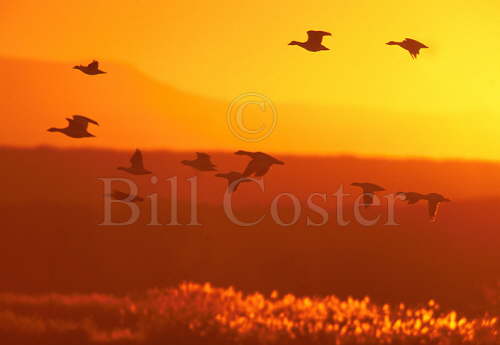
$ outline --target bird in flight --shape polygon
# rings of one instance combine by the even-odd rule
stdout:
[[[119,167],[116,169],[125,171],[131,174],[138,175],[142,175],[151,174],[152,172],[148,170],[145,169],[143,163],[143,157],[141,151],[137,148],[135,152],[130,159],[131,165],[130,167]]]
[[[288,45],[296,45],[301,47],[309,51],[314,52],[325,50],[331,50],[324,46],[322,42],[324,36],[331,36],[331,33],[323,31],[307,30],[308,40],[305,42],[291,41]]]
[[[373,200],[376,192],[383,191],[386,189],[375,184],[369,183],[364,182],[364,183],[355,182],[350,185],[362,188],[363,192],[363,205],[367,208],[372,205],[373,205]]]
[[[228,180],[228,184],[229,192],[233,192],[237,190],[237,189],[240,184],[241,183],[251,181],[239,172],[232,171],[228,173],[219,173],[214,176],[224,178]]]
[[[425,199],[428,201],[429,214],[431,222],[435,222],[437,218],[439,207],[442,202],[450,202],[451,200],[446,198],[442,195],[437,193],[429,193],[431,194],[427,194]]]
[[[215,166],[211,161],[211,159],[209,155],[205,153],[197,152],[196,151],[197,158],[193,160],[184,160],[180,162],[185,165],[190,166],[195,169],[201,171],[216,171]]]
[[[405,197],[404,201],[408,201],[408,204],[414,204],[421,200],[428,200],[428,209],[431,223],[436,221],[440,203],[444,202],[448,202],[452,201],[439,194],[435,193],[426,194],[422,194],[414,192],[399,192],[395,195],[400,195]]]
[[[98,126],[100,125],[97,122],[91,119],[81,115],[75,115],[70,118],[65,118],[68,122],[68,126],[64,128],[55,128],[53,127],[48,129],[49,132],[59,132],[73,138],[77,138],[96,137],[87,131],[89,122]]]
[[[130,197],[130,194],[125,193],[117,190],[113,190],[112,194],[110,195],[113,199],[118,200],[125,200]],[[143,202],[144,200],[143,198],[139,196],[134,196],[130,202]]]
[[[243,174],[244,177],[248,177],[254,175],[258,177],[265,175],[273,164],[282,165],[285,163],[271,156],[261,152],[250,152],[241,150],[234,153],[237,155],[245,155],[249,156],[252,160],[248,164]]]
[[[80,65],[74,66],[73,69],[75,69],[79,70],[84,73],[88,75],[95,75],[107,73],[99,69],[99,62],[95,60],[94,59],[91,63],[86,66]]]
[[[398,45],[409,52],[413,59],[415,59],[419,54],[421,48],[430,48],[425,45],[413,39],[409,38],[405,38],[405,40],[401,42],[390,41],[385,44],[390,45]]]

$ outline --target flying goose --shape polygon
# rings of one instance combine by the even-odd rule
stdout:
[[[323,45],[322,46],[322,41],[324,36],[331,36],[331,33],[323,31],[307,30],[308,40],[305,42],[291,41],[288,45],[296,45],[301,47],[309,51],[314,52],[325,50],[331,50]]]
[[[373,205],[373,201],[375,193],[381,191],[385,191],[385,189],[375,184],[363,182],[364,183],[355,182],[350,185],[362,188],[363,192],[363,201],[365,208],[367,208],[372,205]]]
[[[211,161],[210,157],[207,153],[196,152],[197,158],[193,160],[184,160],[180,162],[185,165],[190,166],[195,169],[201,171],[216,171],[215,166]]]
[[[404,201],[408,201],[408,204],[414,204],[421,200],[428,200],[428,209],[431,223],[436,221],[440,203],[443,202],[448,202],[452,201],[439,194],[435,193],[426,194],[422,194],[414,192],[399,192],[395,195],[401,195],[405,197]]]
[[[130,159],[131,165],[130,167],[119,167],[116,169],[125,171],[131,174],[138,175],[142,175],[151,174],[152,172],[148,170],[145,169],[143,163],[143,157],[141,151],[137,148],[135,152]]]
[[[240,150],[234,153],[237,155],[245,155],[249,156],[252,160],[248,164],[243,174],[244,177],[248,177],[252,175],[259,177],[265,175],[273,164],[283,165],[285,163],[271,156],[261,152],[251,152]]]
[[[445,202],[450,202],[451,200],[444,197],[443,195],[435,193],[429,193],[431,194],[427,194],[425,198],[428,202],[430,220],[431,222],[435,222],[436,221],[440,203]]]
[[[88,75],[95,75],[107,73],[99,69],[99,62],[95,60],[94,59],[91,63],[86,66],[80,65],[74,66],[73,69],[75,69],[79,70],[84,73]]]
[[[240,183],[249,181],[249,179],[244,176],[240,173],[238,172],[232,171],[228,173],[219,173],[214,176],[224,178],[228,180],[228,184],[229,192],[235,192],[240,184]]]
[[[420,49],[423,48],[429,48],[423,44],[422,43],[410,38],[405,38],[405,40],[401,42],[392,41],[385,43],[388,45],[398,45],[409,52],[411,56],[415,59],[419,54]]]
[[[88,123],[91,123],[100,126],[97,122],[91,119],[81,115],[75,115],[71,118],[65,118],[68,122],[68,126],[65,128],[55,128],[53,127],[48,129],[49,132],[59,132],[73,138],[77,138],[96,137],[87,131]]]

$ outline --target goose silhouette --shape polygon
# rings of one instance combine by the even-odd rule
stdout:
[[[112,194],[110,195],[113,199],[118,200],[125,200],[130,197],[130,194],[125,193],[117,190],[113,190]],[[135,196],[130,202],[143,202],[144,200],[143,198],[139,196]]]
[[[254,175],[258,177],[265,175],[274,164],[281,165],[285,163],[267,154],[260,152],[251,152],[240,150],[234,153],[237,155],[245,155],[249,156],[252,160],[248,164],[243,174],[244,177],[248,177]]]
[[[364,183],[355,182],[350,185],[362,188],[363,192],[363,205],[367,208],[372,205],[373,205],[373,200],[376,192],[382,191],[386,191],[385,190],[384,188],[372,183],[362,182]]]
[[[91,63],[86,66],[80,65],[74,66],[73,69],[75,69],[79,70],[84,73],[88,75],[95,75],[107,73],[99,69],[99,62],[95,60],[94,59]]]
[[[288,45],[296,45],[301,47],[307,50],[312,52],[316,52],[324,50],[331,50],[324,46],[322,42],[324,36],[331,36],[331,33],[323,31],[307,30],[308,40],[305,42],[291,41]]]
[[[228,184],[229,192],[233,192],[237,190],[238,187],[241,183],[251,181],[239,172],[231,171],[232,172],[224,173],[219,173],[214,176],[224,178],[228,180]]]
[[[422,43],[410,38],[405,38],[405,40],[401,42],[392,41],[385,43],[388,45],[398,45],[409,52],[413,59],[415,59],[419,54],[421,48],[429,48],[423,44]]]
[[[442,195],[437,193],[423,194],[418,193],[414,192],[399,192],[395,194],[406,197],[403,199],[409,203],[407,204],[414,204],[422,200],[426,200],[428,203],[428,210],[431,223],[432,222],[436,222],[437,217],[440,204],[443,202],[448,202],[452,201],[448,199]]]
[[[125,171],[131,174],[138,175],[142,175],[151,174],[152,172],[148,170],[145,169],[143,163],[143,157],[141,151],[137,148],[135,152],[130,159],[131,165],[130,167],[119,167],[116,169]]]
[[[197,170],[202,171],[216,171],[215,166],[211,161],[211,157],[208,154],[200,152],[196,152],[197,158],[193,160],[185,160],[181,161],[181,163],[187,166],[189,166]]]
[[[436,222],[440,204],[443,202],[451,202],[451,200],[446,198],[442,195],[437,193],[429,193],[431,194],[427,194],[425,198],[428,202],[428,208],[430,220],[432,222]]]
[[[88,125],[90,123],[100,126],[97,122],[91,119],[81,115],[75,115],[70,118],[65,118],[68,122],[68,126],[65,128],[55,128],[53,127],[48,129],[49,132],[59,132],[73,138],[79,138],[96,137],[87,131]]]

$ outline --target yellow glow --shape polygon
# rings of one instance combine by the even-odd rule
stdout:
[[[107,1],[46,1],[25,1],[0,3],[0,55],[50,60],[82,62],[94,58],[107,62],[120,61],[129,63],[154,78],[168,83],[177,88],[226,102],[245,92],[258,91],[271,98],[280,109],[280,128],[310,128],[306,149],[294,148],[290,142],[297,134],[277,134],[278,138],[267,143],[273,150],[316,153],[351,152],[367,154],[442,156],[499,159],[500,151],[496,138],[500,137],[500,79],[500,26],[498,22],[500,3],[493,1],[420,1],[416,2],[378,1],[335,2],[323,0],[312,3],[301,1],[228,1],[208,2],[111,0]],[[332,32],[334,36],[325,38],[325,43],[332,51],[313,53],[286,44],[292,40],[304,40],[307,29],[318,29]],[[388,40],[400,40],[406,37],[414,38],[430,46],[415,61],[400,47],[384,45]],[[340,137],[353,136],[351,129],[366,136],[334,146],[317,140],[322,134],[335,132]],[[416,142],[399,151],[395,139]],[[229,142],[215,146],[229,150]],[[307,109],[310,113],[298,113],[298,109]]]

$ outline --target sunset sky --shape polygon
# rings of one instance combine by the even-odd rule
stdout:
[[[60,62],[71,65],[98,59],[103,65],[126,64],[144,73],[148,77],[183,91],[227,104],[241,93],[256,91],[269,97],[280,110],[277,137],[255,145],[242,144],[245,148],[314,154],[349,152],[354,154],[494,159],[500,158],[500,146],[497,139],[500,135],[500,23],[500,4],[496,1],[434,1],[428,0],[407,2],[385,1],[250,1],[137,1],[128,0],[86,1],[50,0],[45,2],[21,0],[0,2],[0,57]],[[304,41],[308,29],[331,31],[334,36],[325,38],[324,43],[331,51],[312,53],[288,44],[291,40]],[[400,41],[406,37],[414,38],[429,46],[415,61],[401,48],[383,44],[390,40]],[[288,146],[296,134],[278,132],[302,127],[307,129],[300,139],[308,143],[304,148]],[[238,142],[229,140],[207,145],[214,149],[229,150]],[[77,108],[58,114],[47,114],[47,119],[62,119],[70,114],[79,113]],[[336,145],[324,136],[329,130],[333,137],[336,131],[344,132]],[[44,144],[54,144],[43,132],[37,142]],[[200,130],[202,125],[192,122],[192,131]],[[117,146],[110,142],[102,141],[100,146]],[[309,122],[326,132],[319,134]],[[145,142],[146,147],[158,147],[153,142]],[[232,135],[219,129],[218,136]],[[209,116],[226,116],[223,112]],[[179,149],[191,147],[170,145]],[[361,139],[349,131],[361,134]]]

